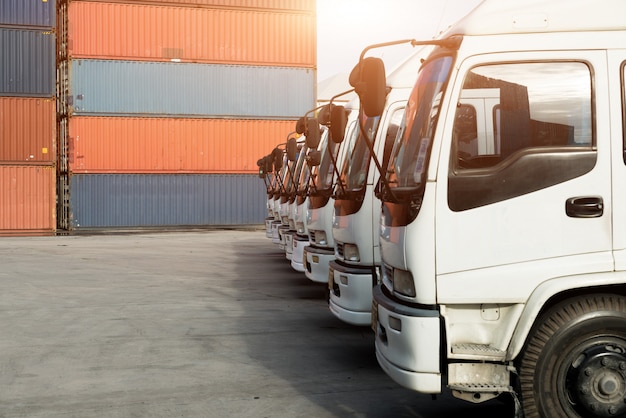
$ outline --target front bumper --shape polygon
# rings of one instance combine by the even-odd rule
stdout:
[[[274,218],[272,217],[266,217],[265,219],[266,237],[268,238],[272,238],[272,224],[274,220]]]
[[[316,283],[328,283],[329,274],[328,276],[329,263],[335,259],[334,250],[332,249],[326,249],[311,245],[305,249],[303,257],[305,265],[305,276]]]
[[[285,248],[284,248],[287,260],[292,260],[293,248],[293,241],[295,236],[295,232],[290,230],[288,230],[282,234],[284,239],[284,244]]]
[[[379,285],[373,289],[372,320],[372,327],[376,335],[375,340],[376,354],[379,364],[392,379],[401,385],[417,392],[435,394],[441,392],[442,382],[440,362],[441,321],[438,310],[432,309],[421,309],[400,304],[387,297],[382,291]]]
[[[279,221],[274,220],[271,224],[272,238],[272,243],[275,244],[280,244],[280,240],[279,227],[283,224]]]
[[[376,268],[373,266],[349,266],[339,263],[336,259],[329,263],[328,277],[329,293],[329,308],[334,315],[343,321],[355,325],[367,326],[371,324],[372,292],[373,285],[377,282]]]
[[[279,241],[278,243],[279,247],[282,251],[286,251],[286,245],[285,234],[289,232],[289,226],[282,224],[278,226],[278,231]]]
[[[293,269],[299,272],[305,272],[304,261],[304,254],[305,248],[309,246],[309,241],[307,237],[303,237],[298,235],[294,235],[292,240],[293,246],[291,260],[291,265]]]

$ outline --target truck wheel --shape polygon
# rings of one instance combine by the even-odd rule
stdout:
[[[525,418],[626,417],[626,297],[606,294],[576,297],[560,303],[541,316],[532,330],[522,355],[519,369],[520,389]]]

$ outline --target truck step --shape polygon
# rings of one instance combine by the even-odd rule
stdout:
[[[460,383],[456,383],[447,386],[454,391],[466,392],[477,393],[498,393],[511,392],[512,390],[511,386],[507,385],[487,384],[480,384]]]
[[[506,352],[497,348],[488,345],[467,343],[463,343],[461,344],[456,344],[452,345],[452,354],[456,356],[462,356],[467,358],[497,361],[505,360]]]

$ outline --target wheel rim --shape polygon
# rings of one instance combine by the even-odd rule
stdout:
[[[618,417],[626,414],[626,341],[616,338],[604,338],[602,342],[595,339],[588,340],[573,350],[562,368],[562,375],[559,381],[564,382],[559,391],[564,390],[560,399],[567,399],[572,409],[582,416],[603,417]]]

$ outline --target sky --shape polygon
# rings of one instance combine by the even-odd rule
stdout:
[[[404,39],[428,40],[433,38],[476,6],[481,0],[317,0],[317,45],[318,83],[338,73],[349,73],[357,62],[362,50],[368,45]],[[387,70],[392,69],[415,50],[409,44],[372,50],[368,52],[367,56],[377,56],[383,59]]]

